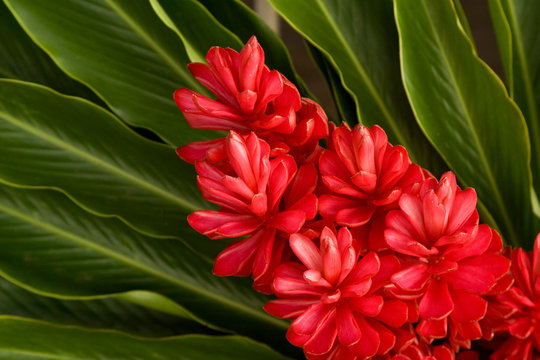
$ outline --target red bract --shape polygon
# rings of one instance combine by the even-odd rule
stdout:
[[[272,156],[292,151],[303,157],[310,157],[316,148],[319,140],[329,135],[326,115],[319,105],[308,99],[302,99],[296,87],[277,71],[271,71],[264,63],[264,53],[256,38],[252,37],[240,52],[227,48],[213,47],[206,56],[207,65],[200,63],[191,63],[189,68],[195,78],[218,97],[216,101],[189,89],[178,89],[174,95],[175,101],[192,127],[203,129],[224,130],[233,130],[245,136],[252,131],[270,144]],[[179,156],[185,160],[192,163],[206,159],[215,163],[223,160],[224,139],[217,139],[189,144],[177,150]]]
[[[205,199],[223,207],[218,211],[209,210],[197,211],[188,217],[189,224],[196,230],[214,239],[247,236],[246,238],[232,243],[217,257],[214,267],[214,273],[221,276],[247,276],[252,272],[256,288],[268,292],[271,279],[268,275],[281,260],[279,256],[283,251],[287,235],[299,231],[306,220],[315,217],[317,209],[317,199],[313,193],[317,180],[317,174],[313,165],[306,165],[298,169],[293,158],[286,154],[269,160],[269,145],[252,133],[244,138],[232,130],[226,140],[227,165],[219,168],[208,162],[197,162],[198,184]],[[229,171],[222,170],[229,167]]]
[[[461,190],[457,187],[454,175],[446,172],[438,183],[435,179],[426,179],[417,195],[403,194],[399,201],[399,210],[390,211],[386,218],[385,240],[392,249],[402,254],[403,269],[392,276],[397,296],[412,297],[419,298],[419,313],[422,320],[416,328],[417,333],[428,341],[449,336],[453,345],[469,347],[471,339],[479,339],[482,334],[478,321],[486,315],[487,302],[481,295],[487,293],[508,270],[510,261],[500,254],[501,244],[494,246],[492,242],[501,243],[501,238],[491,229],[485,225],[478,226],[478,216],[476,210],[476,195],[473,189]]]
[[[389,282],[390,275],[400,267],[394,255],[379,256],[373,252],[369,252],[359,259],[359,254],[350,232],[345,228],[340,229],[337,236],[328,228],[324,228],[320,238],[320,250],[308,237],[294,233],[290,238],[290,246],[301,263],[285,263],[276,269],[273,285],[273,290],[279,299],[271,301],[264,307],[266,311],[280,318],[293,318],[294,320],[287,334],[289,341],[294,345],[303,347],[307,357],[313,359],[324,358],[347,359],[353,355],[361,359],[384,354],[391,350],[396,344],[396,336],[392,329],[400,327],[409,320],[409,310],[407,304],[399,300],[385,298],[382,291],[378,291]]]
[[[512,314],[506,317],[501,323],[502,327],[508,334],[508,338],[495,352],[492,356],[492,360],[527,360],[540,358],[540,233],[536,239],[533,253],[527,253],[522,249],[513,249],[511,271],[515,280],[514,286],[506,293],[499,295],[498,299],[502,305],[512,310]]]
[[[320,196],[320,212],[323,217],[333,218],[338,224],[351,227],[356,227],[367,223],[377,208],[388,209],[396,205],[399,198],[403,192],[410,191],[414,184],[423,181],[423,175],[420,167],[410,163],[406,150],[400,146],[392,146],[387,140],[387,136],[381,128],[375,125],[370,129],[362,125],[357,125],[352,131],[347,125],[342,125],[332,132],[331,148],[327,149],[321,157],[319,164],[323,182],[334,194]]]

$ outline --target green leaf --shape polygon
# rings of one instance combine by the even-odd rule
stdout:
[[[538,229],[532,213],[530,188],[531,184],[529,142],[525,123],[519,110],[507,95],[502,82],[477,56],[472,45],[458,24],[455,12],[449,1],[409,0],[395,1],[396,18],[400,33],[404,82],[418,121],[426,134],[465,185],[474,187],[480,200],[495,220],[504,238],[509,244],[531,246]]]
[[[188,335],[159,339],[136,337],[115,331],[98,331],[73,327],[59,326],[43,322],[13,317],[0,317],[0,359],[23,360],[43,359],[58,360],[123,359],[166,360],[175,359],[190,360],[209,359],[218,360],[243,359],[276,360],[285,358],[263,345],[244,337],[235,336],[217,337],[198,335]]]
[[[212,264],[175,239],[158,239],[145,236],[131,229],[116,219],[98,217],[82,210],[60,193],[51,191],[22,189],[6,186],[0,186],[0,273],[12,281],[42,295],[81,299],[136,290],[146,290],[161,294],[178,303],[203,323],[238,332],[290,350],[283,333],[288,324],[263,312],[262,307],[268,298],[250,288],[250,279],[223,278],[212,275]]]
[[[74,95],[86,98],[96,103],[103,104],[101,100],[86,87],[70,78],[58,68],[45,52],[38,47],[28,36],[22,29],[4,3],[0,1],[0,40],[0,76],[15,79],[34,82],[45,85],[65,94]]]
[[[497,40],[505,76],[505,80],[510,96],[513,96],[513,73],[512,66],[513,61],[512,46],[512,35],[510,27],[500,0],[488,0],[491,19]]]
[[[174,33],[163,24],[146,1],[114,0],[72,0],[60,1],[38,0],[5,0],[8,6],[33,40],[42,47],[65,72],[93,89],[121,119],[134,126],[151,129],[174,146],[183,145],[188,142],[207,138],[212,132],[193,131],[182,117],[173,100],[173,93],[177,88],[186,87],[200,91],[204,90],[192,77],[186,66],[189,61],[180,40]]]
[[[459,23],[462,27],[462,29],[465,33],[471,42],[472,43],[474,44],[474,41],[468,20],[465,12],[461,4],[461,0],[452,0],[452,3],[454,7],[459,20]]]
[[[102,214],[119,216],[136,229],[152,235],[180,237],[202,252],[212,257],[223,247],[220,243],[196,234],[186,222],[187,215],[205,205],[196,186],[195,173],[192,166],[185,163],[177,157],[173,148],[146,140],[134,133],[109,113],[85,100],[61,95],[38,85],[9,80],[0,80],[0,178],[13,184],[54,188],[64,191],[84,208]]]
[[[330,62],[322,52],[306,41],[306,47],[310,55],[322,73],[331,91],[331,93],[335,106],[337,110],[340,122],[345,122],[353,127],[356,123],[356,106],[352,97],[343,86],[339,78],[339,75]]]
[[[391,0],[345,0],[341,1],[321,0],[308,1],[300,0],[269,0],[273,5],[290,24],[325,54],[339,72],[342,83],[356,101],[358,118],[366,125],[379,124],[385,129],[391,142],[405,146],[413,160],[436,174],[447,168],[426,139],[416,124],[402,86],[399,65],[398,39],[393,17]]]
[[[239,37],[243,43],[247,42],[251,36],[255,35],[265,52],[265,63],[272,69],[276,69],[284,75],[297,86],[302,95],[307,97],[314,98],[307,88],[304,82],[294,69],[292,61],[286,47],[280,38],[259,16],[240,0],[199,0],[214,17],[223,25]]]
[[[125,331],[134,334],[148,336],[168,336],[189,333],[208,333],[212,331],[191,320],[168,315],[162,312],[135,305],[121,299],[140,296],[140,292],[132,292],[100,299],[88,300],[64,300],[41,296],[19,287],[0,277],[0,314],[17,316],[48,321],[63,325],[75,325],[93,328],[107,328]]]
[[[538,23],[540,19],[540,2],[533,0],[490,0],[489,3],[495,31],[500,51],[509,91],[511,96],[521,109],[527,123],[532,147],[532,159],[531,163],[533,176],[533,181],[536,193],[540,193],[540,43],[538,35]]]
[[[205,63],[205,56],[209,49],[214,46],[227,47],[240,51],[243,44],[236,36],[215,20],[205,7],[195,0],[150,0],[154,10],[164,23],[170,28],[181,38],[191,61]]]

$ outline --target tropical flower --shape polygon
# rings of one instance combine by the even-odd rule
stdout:
[[[506,315],[499,323],[499,330],[504,330],[506,339],[491,356],[492,360],[532,360],[540,357],[540,233],[536,239],[533,252],[528,253],[521,249],[514,249],[512,253],[512,260],[511,271],[515,280],[514,286],[507,292],[497,296],[500,303],[499,308],[507,307]]]
[[[476,210],[476,194],[473,189],[459,190],[453,173],[445,173],[438,182],[434,179],[428,179],[423,183],[418,195],[403,194],[399,201],[399,210],[390,211],[386,218],[385,238],[390,248],[401,254],[400,258],[403,268],[392,276],[396,296],[415,297],[419,300],[419,313],[421,320],[416,329],[417,333],[428,342],[449,336],[453,346],[470,347],[470,340],[481,338],[482,332],[478,321],[485,316],[487,309],[487,301],[483,297],[509,269],[509,260],[499,253],[502,246],[501,240],[497,233],[486,225],[478,225],[478,216]]]
[[[276,269],[272,288],[279,299],[270,301],[264,308],[267,312],[281,318],[294,318],[286,336],[292,344],[303,347],[305,353],[308,358],[346,358],[344,354],[352,354],[361,359],[388,353],[396,344],[396,335],[393,330],[399,328],[409,321],[410,313],[409,306],[403,301],[385,297],[382,287],[388,283],[392,273],[399,269],[399,264],[394,255],[379,256],[371,251],[360,257],[360,251],[348,228],[341,228],[337,235],[327,227],[321,233],[319,249],[311,239],[301,234],[293,234],[290,238],[290,247],[301,263],[291,262],[283,264]]]
[[[252,133],[244,137],[232,131],[226,139],[226,164],[219,167],[205,161],[196,163],[199,187],[205,199],[215,204],[222,206],[222,210],[208,210],[196,211],[188,217],[189,224],[196,230],[213,239],[247,236],[246,238],[233,242],[217,257],[214,267],[214,274],[222,276],[246,276],[252,273],[258,289],[268,292],[271,279],[267,274],[273,270],[270,264],[279,264],[282,259],[276,259],[276,254],[281,253],[288,234],[298,232],[306,220],[314,218],[317,210],[317,197],[312,193],[317,183],[317,173],[313,165],[308,164],[298,169],[294,159],[288,155],[282,155],[269,160],[270,149],[267,143]],[[265,279],[268,283],[260,283]]]
[[[320,159],[319,164],[322,180],[333,193],[320,196],[320,212],[323,217],[331,218],[341,225],[351,227],[356,227],[366,224],[371,218],[377,209],[388,209],[396,205],[402,193],[411,190],[413,186],[423,180],[423,174],[420,167],[411,163],[405,149],[400,146],[392,146],[387,140],[386,134],[380,127],[375,125],[370,128],[358,124],[352,131],[345,123],[332,132],[331,148],[325,150]]]
[[[188,89],[180,89],[175,92],[174,98],[189,124],[195,128],[227,131],[232,130],[243,135],[254,132],[271,145],[271,157],[293,150],[301,155],[309,157],[317,147],[319,140],[329,135],[326,115],[319,105],[308,99],[302,99],[296,87],[280,73],[275,70],[270,71],[264,63],[264,53],[254,35],[239,53],[232,49],[216,47],[211,48],[206,57],[207,64],[199,63],[190,63],[189,68],[195,78],[216,96],[215,100]],[[223,160],[224,139],[213,140],[191,143],[177,150],[178,156],[191,163],[205,159],[215,163]]]

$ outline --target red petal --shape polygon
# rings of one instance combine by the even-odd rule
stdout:
[[[360,316],[356,318],[359,327],[361,331],[362,335],[360,339],[356,344],[352,345],[350,349],[357,355],[361,358],[367,358],[375,355],[380,345],[380,341],[379,333],[362,317]]]
[[[380,267],[380,261],[378,256],[373,252],[368,252],[364,257],[360,259],[356,266],[345,280],[344,285],[353,285],[356,283],[371,277],[375,275],[379,271]]]
[[[280,230],[290,234],[298,232],[301,228],[304,223],[305,219],[305,213],[300,210],[288,210],[280,213],[273,217],[272,221],[272,225]]]
[[[319,249],[315,245],[312,240],[303,235],[299,234],[291,234],[289,241],[291,248],[295,254],[304,265],[309,269],[315,269],[322,273],[322,258]]]
[[[465,222],[470,218],[475,210],[476,206],[477,199],[475,190],[471,188],[462,191],[458,191],[456,194],[452,209],[448,222],[446,234],[452,234],[462,227]]]
[[[260,219],[251,215],[245,215],[209,210],[201,210],[193,213],[188,216],[188,222],[195,230],[205,235],[212,236],[216,234],[221,237],[235,237],[249,234],[256,230],[261,224]]]
[[[388,325],[393,327],[398,328],[404,325],[408,318],[408,306],[404,302],[397,300],[385,300],[381,312],[377,315],[377,319]]]
[[[332,284],[336,284],[341,272],[341,255],[339,251],[338,246],[337,239],[335,235],[329,228],[325,227],[322,232],[320,240],[321,242],[321,254],[323,262],[323,270],[324,276],[328,282]]]
[[[383,325],[376,321],[370,321],[370,323],[374,329],[378,332],[380,343],[379,347],[377,351],[377,355],[384,355],[390,351],[394,347],[396,343],[396,337],[394,333]]]
[[[307,283],[304,279],[304,272],[305,268],[301,264],[293,263],[287,263],[279,266],[275,271],[273,286],[275,294],[279,296],[293,296],[297,295],[301,297],[312,296],[321,296],[323,289],[315,287]]]
[[[441,319],[446,317],[454,310],[454,304],[448,288],[448,284],[444,281],[437,280],[433,279],[428,286],[426,292],[419,302],[419,310],[420,316],[424,319]]]
[[[452,297],[454,304],[454,311],[452,314],[452,318],[459,322],[470,322],[482,319],[485,315],[487,310],[487,301],[478,295],[460,291],[456,291],[452,293]]]
[[[325,318],[320,321],[319,325],[313,334],[310,338],[304,345],[304,349],[306,353],[319,355],[324,354],[330,351],[334,344],[335,340],[337,336],[336,317],[336,310],[332,309]]]
[[[244,240],[233,242],[222,252],[216,258],[213,270],[214,274],[221,276],[247,276],[251,272],[251,268],[254,256],[260,243],[261,238],[264,234],[264,231],[260,231]]]
[[[421,263],[423,264],[414,265],[407,268],[396,273],[392,277],[392,281],[398,286],[402,289],[409,291],[418,291],[424,288],[429,279],[431,275],[428,270],[429,268],[427,264]]]
[[[525,339],[530,336],[533,331],[535,330],[535,326],[531,319],[526,317],[522,317],[514,320],[508,327],[509,332],[514,336],[520,339]]]
[[[302,335],[310,335],[314,333],[321,323],[327,316],[331,311],[335,311],[333,306],[320,303],[316,303],[311,306],[302,314],[295,319],[291,325],[291,327],[295,333]]]
[[[319,211],[321,215],[325,218],[334,218],[340,210],[347,208],[353,208],[357,206],[358,202],[357,200],[338,196],[332,195],[321,195],[319,198]]]
[[[176,149],[176,153],[180,158],[189,163],[193,164],[197,161],[203,161],[207,156],[208,152],[215,148],[224,148],[225,142],[225,138],[212,140],[194,142],[184,146]],[[218,160],[223,160],[225,157],[225,153],[223,158]],[[217,159],[212,159],[213,162]]]
[[[367,205],[363,206],[358,202],[356,207],[339,210],[336,215],[336,222],[341,225],[345,226],[354,227],[360,226],[366,224],[371,218],[375,210],[374,206]]]
[[[446,337],[447,333],[447,317],[440,320],[421,320],[419,324],[418,324],[416,328],[416,332],[420,335],[425,337],[429,339],[440,339]]]
[[[351,310],[347,305],[337,307],[337,318],[336,318],[339,342],[344,345],[350,345],[355,343],[359,340],[362,335],[354,316]]]
[[[264,306],[264,310],[276,317],[281,318],[289,318],[298,316],[304,312],[307,308],[316,303],[320,301],[317,297],[316,299],[310,298],[295,298],[293,299],[281,299],[273,300],[268,303]]]
[[[368,317],[374,317],[378,315],[381,311],[383,307],[384,302],[382,296],[378,295],[367,295],[369,296],[356,297],[350,298],[350,303],[354,310]]]

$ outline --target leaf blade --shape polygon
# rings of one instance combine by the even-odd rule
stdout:
[[[173,91],[182,86],[204,92],[204,88],[193,79],[186,66],[189,61],[180,40],[155,15],[149,3],[123,0],[102,0],[51,2],[47,1],[7,0],[6,4],[32,39],[46,51],[62,70],[74,78],[82,82],[95,91],[119,117],[131,125],[152,130],[171,144],[179,146],[191,141],[206,139],[213,133],[193,131],[182,117],[173,100]]]
[[[157,236],[173,236],[180,237],[211,258],[222,248],[218,242],[213,242],[195,233],[185,221],[188,214],[204,206],[195,182],[194,168],[177,158],[173,148],[143,139],[131,131],[109,113],[98,107],[81,99],[64,96],[38,85],[10,80],[0,80],[0,139],[0,179],[16,185],[55,188],[65,192],[84,208],[97,213],[119,217],[140,231]],[[33,107],[26,106],[31,99]]]
[[[335,2],[327,0],[319,0],[308,2],[297,0],[269,0],[272,4],[288,22],[315,46],[323,52],[337,70],[344,86],[355,99],[359,121],[367,125],[378,123],[385,129],[391,142],[405,146],[414,161],[436,173],[440,172],[447,167],[417,127],[402,86],[398,58],[398,40],[392,14],[392,5],[390,1],[345,1]]]
[[[160,339],[151,339],[131,336],[117,331],[100,331],[54,325],[42,322],[13,317],[0,317],[0,357],[14,359],[102,359],[106,358],[113,359],[127,358],[136,359],[170,359],[174,358],[191,359],[205,358],[208,354],[213,359],[250,359],[255,358],[263,360],[287,359],[267,347],[247,338],[235,336],[221,337],[214,337],[199,335],[189,335]]]
[[[203,322],[222,328],[232,330],[287,348],[283,333],[287,326],[285,322],[264,313],[262,307],[268,298],[251,290],[248,279],[219,278],[212,274],[212,264],[177,240],[151,238],[136,232],[115,219],[98,217],[82,210],[60,193],[42,190],[19,189],[3,185],[0,189],[0,268],[0,273],[5,277],[39,294],[61,298],[76,299],[85,299],[136,290],[144,290],[161,294],[175,301]]]
[[[422,1],[395,1],[397,23],[401,39],[403,76],[408,95],[418,120],[426,134],[463,182],[468,186],[474,186],[481,201],[496,221],[506,241],[517,244],[526,239],[531,241],[538,225],[532,217],[530,186],[531,173],[529,168],[530,154],[526,125],[519,110],[507,95],[499,79],[478,57],[469,41],[458,25],[454,10],[448,1],[433,3]],[[481,94],[476,89],[483,89]]]

